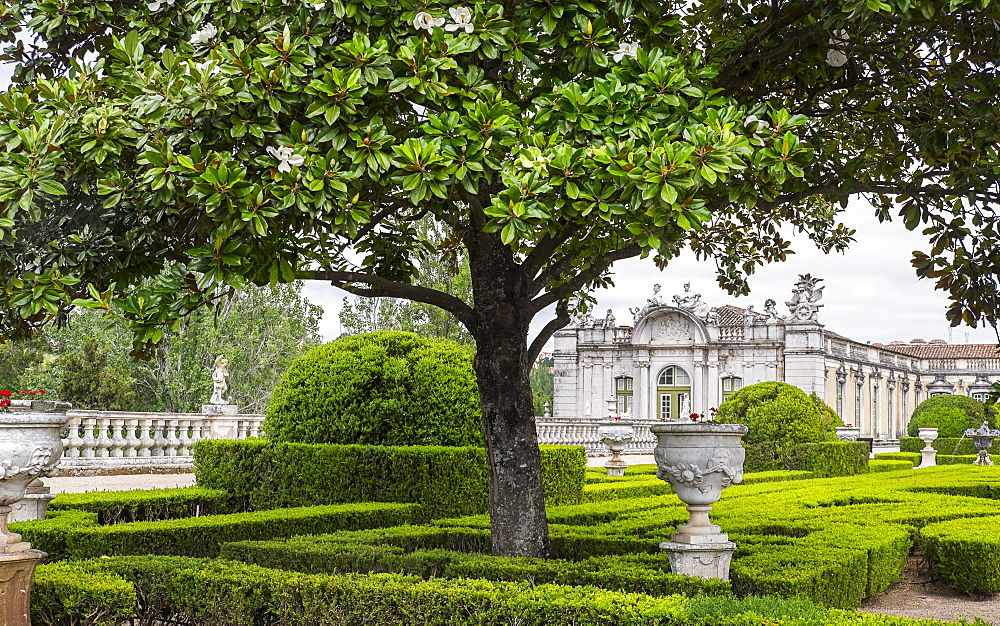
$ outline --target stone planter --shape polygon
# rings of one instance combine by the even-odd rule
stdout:
[[[634,429],[630,421],[622,420],[608,420],[600,424],[598,430],[598,438],[611,450],[611,458],[605,465],[607,475],[620,477],[624,475],[627,464],[621,457],[622,452],[627,448],[628,443],[634,439]]]
[[[838,426],[840,427],[835,427],[836,435],[840,441],[856,441],[860,436],[860,428],[851,426]]]
[[[0,623],[15,626],[30,624],[30,587],[35,566],[47,555],[42,551],[32,550],[29,543],[21,541],[21,536],[7,529],[8,517],[14,505],[23,499],[30,483],[43,476],[53,475],[64,448],[59,434],[68,419],[64,413],[0,413]]]
[[[938,429],[933,427],[924,427],[918,429],[918,437],[925,443],[925,447],[921,451],[922,456],[920,465],[916,468],[923,468],[936,466],[936,450],[932,447],[932,443],[938,438]]]
[[[978,457],[974,462],[975,465],[986,466],[994,465],[989,455],[989,449],[992,445],[993,440],[1000,437],[1000,431],[996,430],[990,429],[988,422],[984,421],[979,429],[974,430],[970,428],[965,431],[964,436],[969,437],[973,440],[973,444],[978,450]]]
[[[658,441],[653,454],[658,468],[657,476],[673,485],[680,500],[685,503],[690,514],[690,522],[679,527],[668,542],[661,543],[660,547],[667,552],[673,573],[728,580],[732,555],[736,547],[721,530],[719,526],[709,523],[710,506],[718,501],[724,488],[742,481],[745,453],[740,441],[748,430],[745,425],[708,422],[697,423],[683,417],[679,421],[653,425],[651,429]]]

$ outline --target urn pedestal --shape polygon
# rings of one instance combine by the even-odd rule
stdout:
[[[851,441],[856,441],[860,436],[860,428],[851,426],[840,426],[835,428],[836,435],[840,441],[850,442]]]
[[[933,441],[938,438],[938,429],[931,427],[923,427],[918,429],[918,437],[926,444],[921,451],[921,462],[916,468],[923,468],[936,466],[936,451],[932,446]]]
[[[719,500],[724,489],[742,481],[745,452],[741,445],[741,439],[748,431],[746,426],[738,424],[699,423],[683,418],[675,422],[653,425],[651,429],[658,439],[654,454],[658,469],[657,476],[673,485],[680,500],[686,504],[690,515],[689,522],[679,527],[669,541],[659,545],[667,553],[673,573],[702,577],[728,580],[732,555],[736,546],[720,528],[709,521],[710,506]]]
[[[973,440],[973,444],[978,450],[978,456],[973,465],[988,466],[994,465],[989,455],[989,450],[994,440],[1000,436],[1000,430],[991,429],[988,422],[984,421],[979,429],[968,429],[964,432],[964,436],[969,437]]]
[[[54,474],[63,450],[60,432],[67,421],[66,415],[58,413],[0,413],[0,622],[6,626],[30,626],[30,589],[34,568],[47,555],[41,551],[31,549],[30,544],[21,540],[21,536],[9,530],[7,524],[14,505],[23,499],[30,484],[41,477]]]
[[[620,456],[634,437],[634,430],[632,425],[629,421],[621,420],[611,420],[600,423],[598,430],[598,436],[611,452],[611,457],[605,465],[608,477],[623,477],[627,464]]]

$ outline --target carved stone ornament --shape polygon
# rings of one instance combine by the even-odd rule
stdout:
[[[660,467],[657,473],[657,477],[673,484],[680,483],[687,487],[697,489],[704,494],[717,487],[714,485],[706,484],[705,480],[706,476],[715,473],[723,474],[720,485],[722,489],[729,488],[738,477],[742,475],[742,471],[720,462],[712,468],[703,470],[695,464],[686,464],[682,463]],[[724,449],[718,449],[713,457],[718,457],[720,461],[724,459],[728,463],[730,459],[729,452]]]
[[[824,287],[817,287],[818,282],[822,281],[823,279],[813,277],[809,274],[799,275],[799,279],[793,290],[792,298],[786,303],[795,321],[812,322],[818,321],[818,308],[825,306],[817,303],[822,297]]]
[[[656,330],[654,335],[656,339],[661,341],[692,339],[690,323],[678,316],[670,316],[662,319],[657,323]]]

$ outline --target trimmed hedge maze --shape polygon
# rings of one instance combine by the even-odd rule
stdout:
[[[921,546],[944,580],[969,593],[1000,591],[1000,542],[995,538],[1000,492],[1000,468],[961,466],[885,472],[842,478],[808,479],[803,471],[747,474],[745,484],[729,488],[711,515],[738,544],[730,583],[673,575],[659,546],[688,516],[667,485],[653,476],[654,466],[635,466],[621,479],[601,479],[597,472],[586,470],[588,484],[576,493],[576,503],[548,507],[554,558],[546,560],[489,556],[489,520],[482,514],[441,517],[428,506],[415,503],[351,503],[154,521],[166,508],[169,516],[193,502],[226,501],[216,493],[202,490],[165,490],[157,496],[128,492],[61,499],[48,520],[14,525],[16,531],[53,556],[37,572],[32,612],[36,624],[120,625],[156,618],[209,625],[386,624],[676,624],[680,625],[935,624],[939,622],[866,615],[851,610],[898,579],[910,550]],[[112,522],[145,516],[149,521],[100,524],[99,515],[113,510]],[[583,485],[584,469],[572,478],[564,463],[562,481]],[[909,467],[906,459],[884,461]]]

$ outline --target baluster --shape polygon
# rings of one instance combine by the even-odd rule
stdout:
[[[150,435],[152,440],[151,455],[155,457],[161,457],[165,456],[165,439],[164,435],[165,425],[165,420],[159,419],[153,419],[149,421],[151,430]]]
[[[138,439],[138,452],[137,456],[144,458],[148,458],[154,456],[153,446],[154,440],[153,441],[152,425],[155,420],[147,418],[137,419],[136,435]]]
[[[95,425],[95,432],[96,438],[94,458],[105,458],[109,457],[109,450],[111,443],[109,436],[108,429],[110,428],[109,419],[104,417],[94,417]]]
[[[69,458],[77,458],[81,455],[80,447],[83,442],[80,431],[82,421],[80,417],[74,416],[70,416],[68,419],[67,429],[68,433],[67,437],[63,440],[64,444],[64,457]]]
[[[251,418],[251,425],[252,429],[249,436],[255,438],[260,436],[260,428],[262,424],[262,420],[259,418]]]
[[[125,419],[123,427],[123,434],[125,439],[123,453],[123,457],[132,458],[137,458],[141,456],[140,451],[140,447],[141,439],[139,435],[140,421],[137,419]]]
[[[83,431],[82,435],[83,439],[82,450],[82,456],[86,458],[94,458],[96,454],[95,447],[97,443],[97,437],[95,436],[96,422],[96,418],[92,417],[85,417],[82,421]]]
[[[109,418],[108,433],[109,443],[108,456],[114,458],[121,458],[123,455],[123,449],[125,444],[122,425],[124,420],[117,418]]]
[[[190,420],[177,420],[177,436],[178,440],[177,455],[180,456],[185,457],[190,455],[190,446],[192,442],[190,424]]]

